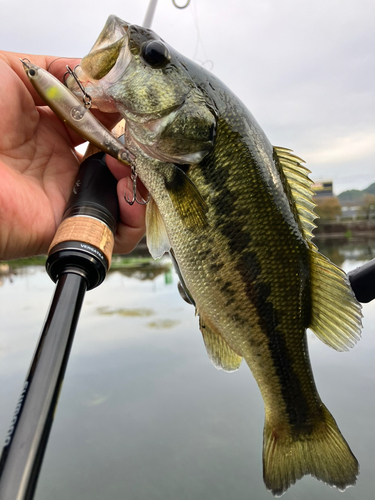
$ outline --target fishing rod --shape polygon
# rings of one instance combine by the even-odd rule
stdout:
[[[104,160],[104,153],[99,153],[90,157],[83,162],[61,224],[51,245],[46,265],[47,272],[56,284],[56,290],[28,373],[19,398],[5,442],[0,461],[0,500],[31,500],[34,494],[60,391],[82,305],[86,291],[99,286],[104,280],[110,264],[118,214],[118,207],[116,189],[117,182],[108,169]],[[348,274],[355,295],[360,302],[368,302],[375,298],[375,259]]]
[[[152,23],[156,8],[158,0],[150,0],[142,26],[146,28],[151,28]],[[186,0],[185,3],[181,5],[177,4],[176,0],[172,0],[173,5],[177,8],[180,9],[185,9],[190,4],[190,0]]]
[[[348,277],[353,291],[358,301],[362,303],[367,303],[375,299],[375,259],[372,260],[357,268],[353,270],[348,273]]]
[[[85,293],[102,283],[110,266],[119,211],[116,188],[118,183],[109,170],[104,160],[105,153],[97,153],[83,162],[61,223],[50,247],[46,265],[47,272],[56,285],[54,296],[44,325],[8,431],[0,460],[0,500],[31,500],[34,494],[54,415]]]
[[[29,370],[15,410],[0,459],[0,500],[31,500],[34,494],[56,407],[82,305],[86,291],[99,286],[103,281],[110,265],[118,214],[116,186],[117,182],[105,165],[103,152],[88,158],[82,165],[62,222],[51,245],[46,265],[47,272],[56,284],[55,293]],[[374,290],[363,300],[357,295],[370,280],[374,284],[375,270],[375,260],[348,275],[359,301],[367,302],[375,297]],[[151,0],[148,24],[151,25],[156,6],[156,0]],[[121,155],[125,154],[121,146],[114,144],[115,151]],[[78,118],[90,116],[83,107]],[[119,157],[125,164],[128,157]],[[30,65],[31,72],[36,70]]]
[[[108,169],[104,160],[104,152],[88,157],[82,164],[61,224],[50,247],[46,265],[47,272],[56,285],[54,296],[44,325],[8,431],[0,459],[0,500],[32,500],[34,494],[69,356],[85,293],[102,283],[110,266],[119,211],[117,199],[117,182]],[[49,73],[23,59],[22,63],[29,79],[40,96],[60,118],[83,137],[128,166],[132,159],[129,153],[117,139],[97,121],[89,111],[92,99],[84,93],[83,104]],[[150,27],[158,0],[151,0],[143,25]],[[137,185],[133,178],[133,195]],[[69,73],[75,77],[74,71],[67,67]]]

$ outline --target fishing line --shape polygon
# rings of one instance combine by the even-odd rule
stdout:
[[[193,1],[191,12],[193,20],[197,34],[197,39],[194,50],[193,56],[193,60],[197,61],[202,67],[204,67],[210,71],[214,68],[214,62],[208,58],[205,49],[199,25],[199,19],[196,5]],[[203,54],[204,59],[199,59],[198,57],[199,49],[200,47]]]
[[[50,68],[52,64],[60,59],[67,59],[63,57],[59,57],[57,58],[50,62],[50,63],[46,69],[49,73],[50,72]]]

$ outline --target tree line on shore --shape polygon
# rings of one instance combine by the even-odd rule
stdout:
[[[317,205],[315,209],[316,213],[322,221],[339,220],[344,218],[369,220],[375,218],[375,183],[373,183],[363,190],[348,190],[343,192],[337,196],[318,196],[314,197],[314,201]],[[348,218],[347,214],[349,208],[351,214]]]

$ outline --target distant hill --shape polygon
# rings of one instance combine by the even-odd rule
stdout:
[[[366,193],[375,195],[375,182],[374,183],[373,182],[370,186],[363,191]]]
[[[357,189],[349,190],[345,191],[338,195],[338,199],[340,200],[340,203],[346,202],[350,202],[359,201],[362,199],[365,194],[370,194],[375,195],[375,182],[363,190],[355,190]]]

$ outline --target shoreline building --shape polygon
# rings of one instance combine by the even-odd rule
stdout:
[[[323,181],[317,182],[312,185],[312,189],[313,189],[315,193],[315,197],[334,197],[333,190],[333,181],[331,180],[327,180]]]

